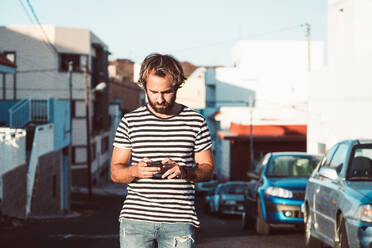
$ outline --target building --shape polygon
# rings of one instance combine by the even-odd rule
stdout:
[[[16,68],[15,59],[12,55],[12,53],[0,53],[0,70],[2,85],[1,83],[2,91],[2,99],[5,100],[6,98],[6,87],[8,87],[7,82],[12,82],[13,86],[13,88],[16,82]],[[7,77],[11,77],[10,81],[9,78],[7,81]]]
[[[67,148],[70,142],[69,129],[69,102],[65,100],[57,100],[52,98],[34,99],[30,98],[18,101],[0,101],[0,121],[4,124],[0,129],[0,209],[1,214],[23,218],[34,216],[62,215],[70,209],[70,177]]]
[[[246,180],[246,174],[265,153],[272,151],[292,150],[297,151],[306,151],[306,145],[308,114],[307,78],[308,74],[308,43],[304,41],[240,41],[233,47],[233,60],[235,67],[231,68],[223,68],[219,67],[207,70],[205,74],[207,108],[202,111],[208,120],[215,146],[216,169],[217,177],[223,180]],[[311,41],[311,68],[315,70],[321,68],[324,62],[323,55],[323,41]],[[253,149],[251,149],[250,125],[252,125],[252,139]]]
[[[108,46],[90,30],[77,28],[62,27],[50,25],[43,25],[42,29],[37,25],[16,25],[0,27],[0,49],[6,54],[13,57],[17,65],[16,83],[6,80],[6,87],[2,87],[0,90],[4,100],[14,100],[19,101],[25,99],[52,98],[58,100],[65,100],[70,101],[70,82],[71,82],[72,148],[71,159],[72,185],[86,187],[108,177],[110,158],[110,141],[111,125],[109,113],[108,90],[99,91],[95,88],[98,84],[108,81],[108,57],[109,53]],[[87,64],[88,73],[86,75],[87,91],[85,89],[84,64]],[[91,151],[90,162],[87,154],[88,142],[91,144],[90,151]],[[85,102],[85,91],[88,92],[89,100],[87,106]],[[71,73],[69,75],[69,62],[72,62]],[[86,130],[90,130],[88,136]],[[91,175],[91,181],[87,180]],[[90,112],[87,117],[87,110]]]
[[[138,69],[139,65],[135,64],[133,61],[126,59],[118,59],[109,62],[109,102],[113,104],[117,104],[120,108],[122,114],[127,113],[137,108],[145,103],[145,94],[142,88],[139,87],[135,82],[136,82],[135,78],[138,77]]]
[[[328,0],[328,66],[321,70],[313,71],[310,76],[309,81],[309,103],[310,119],[308,127],[308,137],[307,146],[309,152],[319,152],[323,153],[336,143],[344,139],[353,138],[372,138],[372,116],[369,114],[372,107],[372,100],[370,92],[372,92],[372,76],[370,72],[372,56],[372,33],[367,31],[372,23],[372,16],[369,14],[372,10],[372,2],[365,0]]]

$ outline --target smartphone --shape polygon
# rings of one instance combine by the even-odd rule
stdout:
[[[161,161],[152,161],[150,162],[146,162],[147,164],[147,166],[152,167],[160,167],[161,169],[160,173],[155,174],[152,178],[161,179],[161,177],[166,171],[167,170],[165,166],[168,164],[162,164]]]

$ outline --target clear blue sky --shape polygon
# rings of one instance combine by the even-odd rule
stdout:
[[[300,27],[301,24],[310,23],[312,27],[312,40],[326,40],[327,34],[327,0],[182,0],[70,0],[30,0],[41,23],[90,29],[108,45],[112,54],[110,59],[121,58],[128,58],[140,63],[146,55],[153,52],[168,53],[172,54],[181,61],[189,61],[197,65],[231,65],[232,46],[239,40],[305,40],[305,29]],[[1,0],[1,6],[0,25],[21,24],[32,24],[21,3],[28,9],[27,0]]]

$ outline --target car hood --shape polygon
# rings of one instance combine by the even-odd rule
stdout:
[[[360,194],[362,199],[364,198],[368,198],[363,200],[364,202],[368,202],[372,203],[372,192],[371,187],[372,189],[372,182],[368,181],[370,182],[348,182],[350,188],[354,190],[356,192]]]
[[[285,178],[269,178],[269,179],[271,186],[273,186],[287,189],[292,190],[304,191],[305,190],[308,179],[309,178],[302,178],[289,177]]]

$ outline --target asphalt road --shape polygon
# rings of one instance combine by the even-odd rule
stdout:
[[[268,236],[263,236],[256,234],[254,230],[242,230],[240,217],[236,216],[228,216],[218,217],[199,212],[199,216],[201,221],[201,227],[197,237],[198,243],[198,248],[239,248],[243,247],[262,248],[304,248],[303,236],[304,238],[303,230],[274,230],[272,234]]]
[[[93,195],[92,199],[88,199],[86,194],[74,193],[72,209],[74,212],[67,218],[51,218],[25,221],[17,220],[0,221],[0,247],[5,248],[9,247],[13,248],[24,247],[33,248],[52,247],[56,248],[61,247],[87,247],[92,248],[105,247],[115,247],[119,248],[119,239],[118,235],[119,223],[117,219],[123,201],[123,197],[115,195]],[[242,230],[240,223],[240,218],[232,216],[219,217],[206,214],[199,210],[199,217],[201,221],[201,227],[197,234],[197,248],[215,248],[254,247],[258,248],[262,247],[269,248],[273,247],[278,248],[298,248],[303,247],[303,231],[277,231],[269,236],[259,236],[252,230]]]

